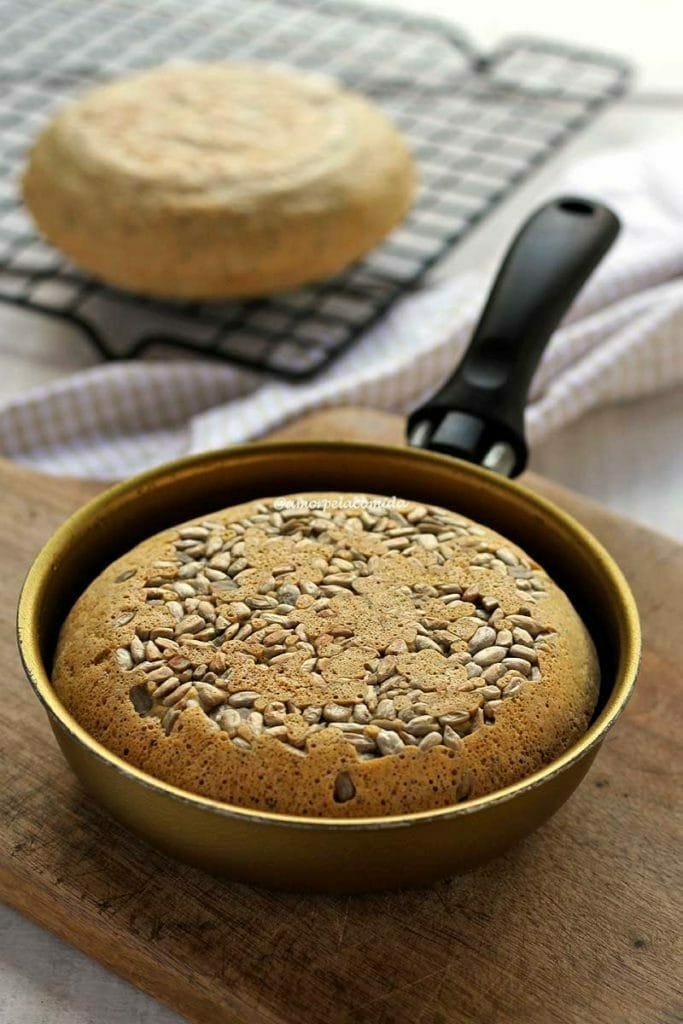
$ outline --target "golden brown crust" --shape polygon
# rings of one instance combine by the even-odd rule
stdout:
[[[375,245],[404,217],[415,189],[413,165],[400,135],[378,107],[324,78],[257,65],[224,63],[163,66],[99,87],[66,107],[41,133],[32,150],[23,181],[24,198],[43,234],[82,268],[121,288],[173,298],[216,298],[264,294],[333,275]]]
[[[55,662],[53,684],[68,710],[104,745],[148,773],[190,791],[245,807],[314,816],[354,817],[426,810],[487,793],[523,778],[558,756],[585,731],[596,703],[599,677],[596,655],[586,629],[562,591],[524,553],[492,531],[437,507],[377,498],[381,505],[349,508],[349,494],[303,495],[328,504],[325,508],[302,507],[300,496],[246,503],[150,538],[106,569],[77,601],[62,630]]]

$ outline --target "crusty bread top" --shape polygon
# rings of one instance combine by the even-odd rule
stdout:
[[[362,191],[364,178],[377,178],[404,146],[395,128],[378,107],[321,75],[305,74],[261,64],[237,63],[194,64],[174,62],[97,87],[69,105],[46,127],[43,140],[64,162],[62,173],[70,168],[106,183],[122,182],[140,189],[136,202],[229,206],[247,209],[255,196],[262,203],[264,192],[276,198],[294,192],[302,195],[302,202],[337,205],[334,189]],[[326,181],[331,196],[308,191],[318,181]],[[365,161],[367,140],[372,139],[373,161]]]
[[[391,499],[328,493],[251,502],[149,538],[104,571],[79,599],[61,631],[53,682],[65,705],[97,739],[138,767],[188,790],[243,806],[321,816],[357,816],[425,810],[485,793],[523,777],[555,757],[585,730],[597,698],[598,666],[590,637],[565,595],[527,555],[495,533],[450,511]]]

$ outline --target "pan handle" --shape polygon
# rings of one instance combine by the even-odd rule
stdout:
[[[526,467],[528,449],[524,433],[524,409],[531,380],[549,338],[580,289],[615,240],[621,224],[612,210],[593,200],[568,195],[549,202],[534,213],[517,234],[503,262],[476,329],[459,367],[433,397],[413,412],[408,419],[408,443],[472,461],[508,476],[517,476]]]

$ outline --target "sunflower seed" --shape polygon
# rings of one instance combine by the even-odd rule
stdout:
[[[118,666],[125,671],[132,669],[134,662],[130,651],[126,648],[121,647],[116,650],[115,655]]]
[[[137,713],[144,716],[152,709],[154,702],[144,683],[139,683],[130,688],[129,692],[130,698]]]
[[[507,653],[507,649],[500,646],[493,645],[485,648],[477,652],[473,657],[473,662],[483,668],[487,667],[503,660]]]
[[[414,718],[405,725],[405,730],[408,734],[416,736],[423,736],[432,731],[438,730],[438,726],[434,718],[428,715],[421,715]]]
[[[394,732],[380,730],[376,737],[376,743],[377,747],[381,753],[386,755],[399,753],[403,749],[405,745],[402,739]]]
[[[154,641],[150,640],[145,644],[145,656],[146,660],[153,661],[162,658],[162,652],[161,650]]]
[[[322,714],[326,721],[331,722],[346,722],[350,720],[352,712],[352,708],[342,706],[335,703],[329,703],[324,706],[322,710]]]
[[[114,620],[113,625],[116,627],[121,627],[126,625],[132,621],[135,616],[136,612],[134,611],[127,611],[122,614]]]
[[[245,720],[247,727],[251,730],[252,735],[257,736],[263,732],[264,726],[264,718],[262,714],[256,711],[251,711]]]
[[[456,731],[449,725],[445,725],[443,733],[443,743],[449,750],[458,751],[463,747],[463,741]]]
[[[295,571],[295,565],[287,563],[283,563],[272,567],[270,571],[272,576],[275,577],[286,574],[291,573]]]
[[[176,704],[186,696],[192,687],[193,683],[189,681],[180,685],[171,691],[168,695],[163,698],[162,702],[164,706],[172,706]]]
[[[438,547],[438,539],[431,533],[419,533],[415,538],[416,543],[417,543],[424,548],[431,551]]]
[[[514,678],[505,686],[502,692],[503,699],[514,695],[515,693],[519,692],[522,686],[523,680],[519,678]]]
[[[287,726],[281,725],[264,728],[265,733],[275,739],[286,740],[288,735],[288,731]]]
[[[145,656],[144,652],[145,648],[143,643],[140,639],[135,633],[130,643],[130,652],[133,660],[136,664],[144,661]]]
[[[519,672],[526,676],[529,676],[531,672],[531,665],[526,659],[512,658],[505,658],[503,661],[503,665],[505,666],[507,671],[512,671]]]
[[[174,727],[176,722],[180,716],[180,711],[174,708],[169,708],[162,717],[162,726],[166,735],[170,735]]]
[[[493,720],[495,717],[495,713],[502,704],[503,702],[501,698],[496,700],[492,700],[486,703],[484,707],[484,713],[485,717],[489,720]]]
[[[520,627],[528,632],[534,639],[541,632],[542,628],[534,619],[528,616],[520,614],[508,616],[509,621],[514,625]]]
[[[472,655],[495,644],[496,640],[496,631],[489,626],[481,626],[476,631],[469,641],[468,649]]]
[[[366,704],[362,703],[354,705],[352,715],[354,721],[359,724],[363,725],[368,724],[371,720],[372,716]]]
[[[200,706],[205,710],[211,710],[226,701],[226,695],[223,691],[208,683],[200,682],[195,684],[198,695]]]
[[[206,540],[209,536],[209,530],[204,527],[195,525],[191,525],[186,527],[182,527],[179,531],[179,537],[183,540]]]
[[[538,655],[534,649],[520,644],[515,644],[510,647],[509,654],[513,658],[520,658],[534,664],[538,663]]]
[[[470,718],[469,712],[465,711],[458,711],[456,712],[452,712],[445,715],[439,716],[439,723],[444,726],[456,728],[469,724]]]
[[[376,717],[382,719],[394,719],[396,712],[393,700],[388,699],[384,699],[379,702],[376,711]]]
[[[228,701],[231,707],[237,708],[251,707],[260,695],[257,691],[239,691],[230,695]]]
[[[171,676],[154,689],[154,697],[156,701],[164,700],[163,698],[174,692],[176,688],[180,685],[180,679],[176,676]]]
[[[442,654],[440,645],[428,637],[420,635],[416,637],[415,644],[415,650],[419,652],[425,650],[434,650]]]
[[[137,569],[130,569],[122,572],[115,578],[115,582],[118,583],[124,582],[135,576]]]
[[[500,691],[496,685],[485,685],[484,687],[478,688],[475,692],[481,695],[484,701],[490,701],[497,700],[500,696]]]
[[[370,753],[376,751],[376,747],[375,740],[371,737],[357,733],[348,732],[344,734],[344,741],[351,743],[359,755]]]
[[[175,628],[175,634],[178,636],[186,634],[193,634],[197,633],[205,627],[204,619],[199,614],[192,614],[183,617],[177,624]]]
[[[433,732],[426,735],[419,741],[419,747],[424,753],[443,743],[443,738],[439,732]]]
[[[353,782],[348,772],[340,772],[336,777],[334,789],[334,798],[336,802],[342,803],[347,802],[355,797],[356,790]]]

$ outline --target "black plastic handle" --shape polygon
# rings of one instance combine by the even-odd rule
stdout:
[[[550,336],[584,283],[617,237],[620,227],[618,217],[604,205],[581,197],[560,197],[536,211],[516,235],[500,269],[479,322],[459,367],[435,396],[411,414],[408,421],[409,443],[476,462],[509,476],[517,476],[525,467],[529,453],[524,434],[524,410],[531,380]]]

